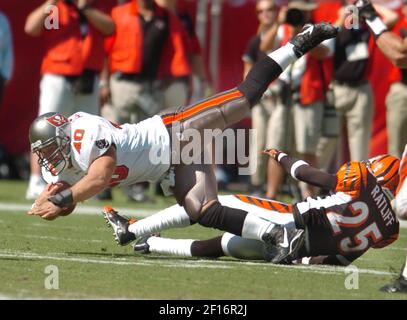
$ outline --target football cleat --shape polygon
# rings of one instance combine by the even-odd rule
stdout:
[[[113,230],[113,234],[117,243],[123,246],[128,244],[136,239],[134,234],[128,230],[129,225],[137,221],[133,219],[128,219],[119,215],[117,211],[115,211],[112,207],[108,206],[104,206],[102,213],[106,222]]]
[[[384,286],[380,288],[380,291],[388,293],[407,293],[407,279],[401,275],[398,278],[391,283],[387,284]]]
[[[268,251],[270,254],[268,260],[275,264],[291,264],[293,260],[298,259],[298,252],[302,247],[304,243],[305,237],[304,230],[300,229],[290,229],[279,225],[275,225],[269,233],[264,234],[262,239],[266,244]]]
[[[338,28],[328,23],[321,23],[317,24],[306,24],[303,28],[301,32],[293,37],[289,42],[294,45],[293,49],[297,57],[299,58],[312,49],[319,45],[323,41],[332,38],[336,36],[338,32]]]
[[[150,247],[147,241],[152,235],[141,236],[135,243],[134,242],[133,249],[136,253],[137,252],[144,254],[146,254],[150,253],[149,249]]]

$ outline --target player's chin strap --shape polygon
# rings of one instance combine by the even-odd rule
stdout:
[[[48,202],[49,201],[55,205],[62,208],[66,207],[69,205],[73,204],[73,199],[72,192],[70,188],[68,188],[48,198]]]

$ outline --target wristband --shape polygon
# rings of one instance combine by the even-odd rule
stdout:
[[[73,204],[73,199],[72,192],[70,188],[68,188],[48,198],[48,201],[61,208],[67,207],[69,205]]]
[[[282,158],[288,156],[287,154],[283,152],[279,152],[277,156],[277,159],[275,159],[279,162],[280,162]]]
[[[388,31],[388,29],[387,27],[380,18],[381,17],[374,17],[374,18],[370,20],[366,20],[366,22],[369,27],[373,33],[376,39],[384,32]]]

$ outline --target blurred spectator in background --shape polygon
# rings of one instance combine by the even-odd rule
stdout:
[[[337,24],[340,29],[335,41],[334,70],[332,82],[331,86],[333,94],[333,103],[338,114],[339,128],[346,128],[351,161],[361,161],[369,157],[369,145],[372,129],[374,110],[374,98],[371,86],[368,80],[369,74],[373,65],[372,57],[375,47],[374,42],[365,23],[360,21],[357,27],[350,17],[346,18],[349,13],[346,9],[346,6],[353,4],[354,0],[349,0],[344,3],[344,7],[339,10]],[[333,137],[326,140],[325,145],[322,152],[327,162],[330,162],[338,144],[338,138]],[[382,7],[380,10],[386,22],[390,25],[395,23],[397,19],[397,15],[392,11]],[[321,166],[326,167],[327,163],[322,163]]]
[[[118,123],[131,122],[137,122],[160,111],[163,107],[163,97],[159,79],[169,74],[190,74],[190,68],[186,44],[186,35],[181,23],[177,17],[170,12],[157,6],[153,0],[134,0],[129,3],[115,7],[112,12],[112,17],[116,25],[116,32],[107,42],[109,58],[110,87],[113,116]]]
[[[171,79],[167,79],[168,83],[165,85],[164,98],[164,103],[165,107],[170,107],[182,105],[186,103],[189,98],[192,104],[204,98],[208,83],[201,47],[198,38],[196,34],[194,21],[187,9],[185,0],[156,0],[157,4],[175,14],[180,20],[187,34],[187,47],[189,55],[189,60],[191,67],[192,75],[192,79],[188,79],[188,77],[182,77]]]
[[[282,103],[288,108],[292,108],[294,129],[294,137],[296,150],[300,157],[310,164],[316,166],[317,164],[316,150],[319,139],[321,135],[323,108],[323,104],[330,79],[330,77],[322,61],[333,53],[333,41],[325,41],[320,46],[316,47],[285,70],[279,78],[281,88],[280,93]],[[298,33],[306,23],[312,22],[312,11],[317,8],[317,4],[312,1],[301,0],[299,1],[290,1],[285,11],[285,17],[279,18],[287,23],[281,33],[282,44],[286,43],[290,38]],[[316,191],[314,188],[304,183],[300,183],[301,193],[303,198],[314,195]],[[271,42],[269,46],[261,47],[266,50],[271,49]],[[289,129],[285,126],[285,134],[288,135]]]
[[[390,76],[390,80],[393,82],[388,93],[386,98],[387,118],[388,148],[388,152],[392,155],[400,158],[402,154],[404,146],[407,141],[407,70],[395,67],[394,67]],[[403,39],[407,37],[407,0],[403,0],[402,14],[392,31],[398,35]]]
[[[11,78],[12,74],[14,57],[13,52],[12,35],[10,25],[7,17],[0,11],[0,107],[1,105],[3,96],[6,83]]]
[[[153,0],[135,0],[116,7],[112,10],[112,18],[116,25],[116,33],[105,42],[109,56],[108,68],[110,76],[110,82],[111,106],[104,107],[104,116],[117,123],[135,123],[150,117],[163,109],[165,105],[162,83],[162,79],[179,79],[180,83],[184,83],[184,77],[190,75],[190,67],[188,59],[187,42],[187,35],[179,19],[171,12],[155,4]],[[138,201],[145,201],[149,199],[146,194],[148,183],[132,185],[126,192],[131,199]],[[187,94],[187,86],[181,86],[173,97],[183,100],[180,105],[184,105]],[[179,106],[176,104],[171,107]]]
[[[68,116],[80,110],[99,115],[99,105],[98,74],[103,69],[104,53],[103,45],[104,37],[113,33],[115,26],[109,15],[104,12],[108,11],[101,0],[47,0],[30,14],[26,20],[25,29],[26,33],[35,37],[41,37],[45,45],[45,55],[43,59],[41,71],[42,75],[40,87],[39,115],[49,112],[58,112]],[[41,177],[37,157],[31,156],[31,175],[26,195],[26,199],[36,199],[46,184]]]
[[[256,132],[256,141],[251,141],[250,146],[250,164],[256,164],[256,168],[251,176],[252,193],[262,197],[264,193],[263,187],[267,176],[267,186],[266,197],[271,198],[275,198],[284,177],[284,172],[283,168],[269,157],[261,152],[265,149],[275,148],[288,151],[289,127],[289,109],[284,104],[275,102],[271,93],[272,89],[269,89],[257,105],[252,108],[252,127]],[[244,78],[255,63],[261,59],[280,45],[282,31],[280,27],[284,21],[279,21],[279,13],[280,9],[273,0],[258,0],[256,6],[256,11],[259,23],[258,33],[250,39],[244,54],[242,58],[244,63]]]

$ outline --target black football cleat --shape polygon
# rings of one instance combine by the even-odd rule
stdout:
[[[374,17],[378,17],[378,13],[377,12],[373,6],[370,0],[359,0],[355,2],[354,5],[358,10],[359,17],[366,20],[370,20],[376,18]]]
[[[301,32],[293,37],[289,42],[294,45],[293,49],[297,57],[299,58],[309,51],[317,46],[322,42],[327,39],[334,38],[338,32],[338,28],[328,23],[321,23],[317,24],[306,24],[303,28]]]
[[[140,237],[135,243],[134,242],[133,249],[134,251],[139,253],[146,254],[150,253],[150,247],[147,241],[152,235],[148,235]]]
[[[266,244],[268,250],[270,254],[268,260],[274,264],[291,264],[293,260],[298,259],[298,252],[302,247],[304,243],[305,238],[305,234],[304,230],[300,229],[291,229],[278,225],[276,225],[271,231],[263,236],[263,240]]]
[[[137,239],[134,234],[128,230],[129,225],[136,221],[134,220],[128,219],[119,215],[118,212],[109,206],[104,206],[103,211],[104,218],[109,227],[113,229],[116,242],[120,245],[124,246]]]
[[[388,284],[380,288],[380,291],[388,293],[407,293],[407,279],[401,275],[393,282]]]

